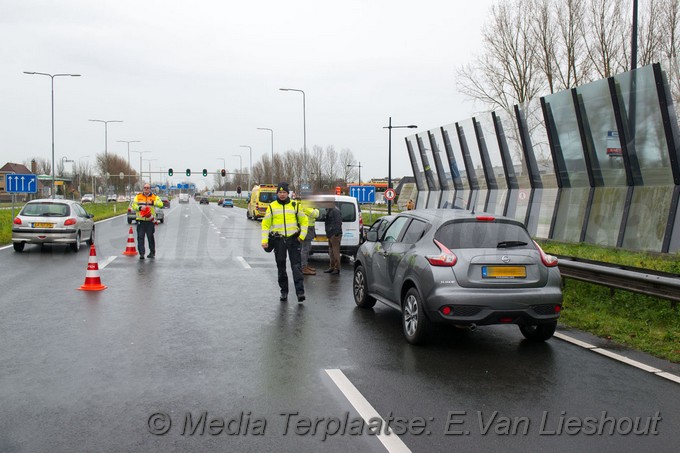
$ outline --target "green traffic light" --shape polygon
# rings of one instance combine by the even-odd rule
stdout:
[[[173,176],[173,170],[171,167],[168,171],[168,175],[170,176]]]
[[[186,169],[186,176],[189,176],[187,177],[191,176],[191,171],[190,169]]]
[[[208,174],[208,173],[207,169],[203,169],[202,174],[205,178]]]

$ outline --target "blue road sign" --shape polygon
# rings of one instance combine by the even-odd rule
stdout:
[[[375,186],[350,186],[350,196],[355,197],[359,203],[375,203]]]
[[[170,187],[170,190],[177,190],[178,188],[178,187],[174,185]]]
[[[5,190],[9,193],[37,193],[37,176],[33,174],[5,174]]]

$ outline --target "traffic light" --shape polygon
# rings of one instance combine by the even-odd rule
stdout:
[[[226,176],[226,171],[225,169],[221,169],[220,172],[221,176],[224,177]]]
[[[168,176],[173,176],[173,170],[174,169],[170,168],[168,170]]]
[[[186,175],[187,177],[191,176],[191,171],[190,169],[186,169]]]
[[[208,173],[207,169],[203,169],[202,174],[205,178],[208,174]]]

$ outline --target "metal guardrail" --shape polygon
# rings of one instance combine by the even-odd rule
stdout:
[[[680,277],[676,275],[643,269],[633,269],[622,266],[596,262],[588,262],[565,256],[558,256],[558,264],[562,277],[572,278],[613,288],[617,288],[666,299],[672,301],[672,306],[675,308],[680,300]]]

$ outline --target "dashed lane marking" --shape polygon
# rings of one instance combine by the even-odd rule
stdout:
[[[366,423],[371,423],[371,420],[380,419],[382,428],[387,426],[385,421],[373,407],[344,374],[340,369],[325,369],[326,372],[338,388],[348,400]],[[376,436],[386,448],[388,452],[409,452],[411,451],[404,443],[390,428],[380,430]]]
[[[109,256],[103,261],[102,261],[101,265],[98,266],[100,270],[103,269],[109,264],[114,261],[117,257],[118,256]]]
[[[235,258],[242,264],[244,268],[248,269],[252,269],[251,267],[245,259],[244,257],[240,256],[236,256]]]

